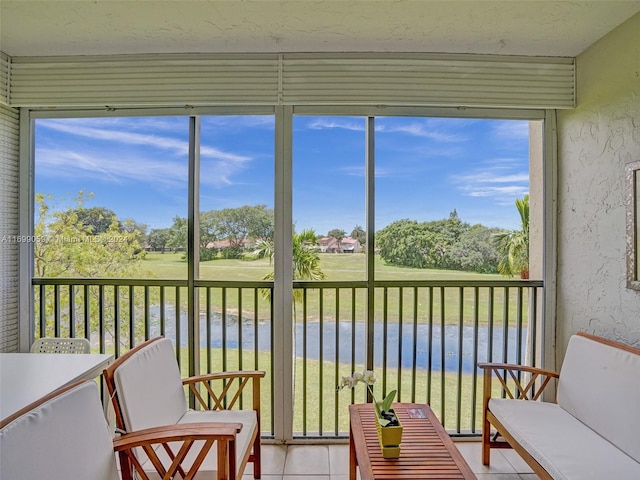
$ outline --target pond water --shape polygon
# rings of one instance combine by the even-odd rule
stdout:
[[[474,353],[474,327],[462,327],[462,350],[458,349],[461,329],[455,325],[445,325],[443,331],[440,325],[433,325],[429,343],[429,325],[419,324],[414,331],[413,325],[388,323],[385,336],[382,323],[374,326],[374,364],[381,367],[384,359],[388,368],[397,368],[399,364],[404,368],[410,368],[415,364],[418,369],[427,369],[430,364],[433,371],[441,371],[443,363],[445,371],[457,371],[461,360],[461,370],[466,373],[472,372],[476,362],[486,362],[489,355],[488,350],[492,346],[492,361],[516,362],[518,336],[516,327],[510,327],[507,332],[507,348],[506,359],[503,352],[504,334],[503,328],[493,330],[493,341],[489,343],[489,332],[487,327],[479,327],[477,334],[477,354]],[[297,325],[294,333],[295,341],[295,355],[300,358],[305,356],[310,359],[350,364],[353,358],[356,365],[365,363],[365,322],[355,322],[355,330],[351,321],[339,322],[337,333],[335,323],[307,322],[306,337],[302,323]],[[243,323],[240,330],[236,321],[231,321],[226,328],[226,349],[237,350],[241,341],[243,349],[253,350],[257,340],[258,351],[271,351],[271,332],[269,323],[259,323],[256,331],[253,323]],[[222,324],[219,318],[211,322],[212,337],[209,348],[222,348]],[[205,318],[200,319],[201,348],[207,347]],[[187,343],[186,315],[181,321],[181,346],[186,347]],[[522,328],[521,354],[524,359],[527,330]],[[175,328],[167,325],[166,336],[175,341]],[[386,336],[386,352],[384,340]]]

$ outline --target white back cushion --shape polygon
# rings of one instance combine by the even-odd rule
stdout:
[[[15,420],[0,431],[0,479],[5,480],[67,480],[72,479],[95,480],[114,480],[118,479],[113,447],[101,404],[97,386],[94,382],[86,382],[58,396]]]
[[[640,355],[580,336],[573,336],[570,340],[561,371],[558,387],[558,404],[565,410],[605,438],[640,463],[640,442],[637,435],[640,430]]]
[[[126,431],[138,430],[151,427],[175,424],[187,410],[186,400],[181,381],[180,373],[171,341],[167,339],[161,339],[150,344],[137,352],[123,364],[114,371],[114,382],[122,410]]]

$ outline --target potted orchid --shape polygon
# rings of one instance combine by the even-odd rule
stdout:
[[[343,377],[341,382],[337,387],[337,391],[347,388],[353,388],[359,383],[364,383],[373,400],[377,421],[377,430],[380,443],[384,458],[398,458],[400,453],[400,446],[403,428],[391,406],[396,394],[396,390],[390,391],[381,402],[376,401],[373,391],[373,386],[376,380],[374,372],[370,370],[364,370],[364,372],[354,372],[351,376]]]

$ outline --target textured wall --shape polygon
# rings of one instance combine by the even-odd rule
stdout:
[[[640,291],[626,289],[625,234],[625,190],[624,173],[625,163],[640,160],[640,14],[637,14],[577,57],[577,109],[560,112],[558,116],[558,270],[557,313],[557,343],[559,359],[563,356],[570,335],[581,330],[640,346]]]

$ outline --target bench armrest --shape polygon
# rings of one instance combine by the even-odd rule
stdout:
[[[479,363],[478,367],[484,369],[484,392],[485,404],[491,396],[492,390],[491,382],[493,375],[497,377],[509,398],[513,399],[517,398],[525,400],[538,400],[545,389],[552,379],[559,378],[559,374],[556,372],[535,367],[521,365],[502,363]],[[517,373],[527,373],[532,376],[527,383],[523,385]],[[506,382],[513,380],[515,388],[515,394]],[[542,381],[539,388],[535,391],[535,385],[538,380]]]
[[[217,444],[218,473],[224,472],[222,478],[235,478],[236,472],[236,434],[243,428],[241,423],[191,423],[154,427],[125,434],[113,440],[114,450],[119,454],[124,479],[133,479],[135,471],[143,478],[147,478],[141,460],[145,459],[135,452],[141,448],[161,478],[172,478],[179,473],[184,478],[192,478],[200,467],[205,457],[214,444]],[[199,448],[196,458],[190,466],[182,464],[189,451]],[[158,455],[163,451],[172,462],[163,462]],[[194,443],[201,440],[200,444]]]

